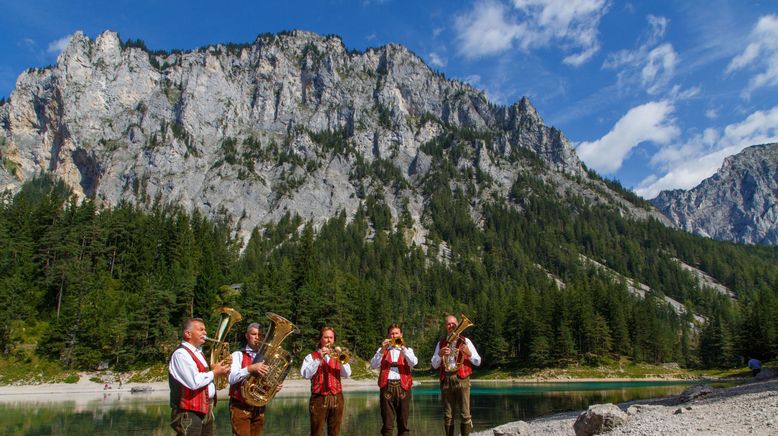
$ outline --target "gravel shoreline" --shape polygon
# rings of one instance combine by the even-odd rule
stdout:
[[[626,424],[604,434],[613,436],[632,435],[708,435],[712,434],[725,435],[778,435],[778,379],[762,380],[728,388],[714,389],[712,393],[686,403],[680,403],[680,396],[674,396],[658,399],[633,401],[617,405],[624,411],[628,410],[629,418]],[[531,435],[575,435],[573,424],[581,411],[562,413],[536,419],[528,423]],[[472,434],[474,436],[493,436],[493,429]]]

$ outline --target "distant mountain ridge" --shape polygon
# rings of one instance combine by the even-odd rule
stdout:
[[[252,45],[215,45],[188,52],[148,52],[140,41],[123,43],[115,32],[106,31],[93,41],[77,32],[52,68],[29,70],[21,75],[8,103],[0,107],[0,188],[18,189],[22,182],[43,171],[63,179],[77,194],[111,206],[123,201],[147,205],[157,197],[214,218],[227,218],[237,225],[245,241],[253,228],[291,213],[320,222],[343,210],[350,218],[371,194],[387,205],[394,223],[405,213],[413,220],[411,240],[423,244],[426,234],[423,212],[426,196],[422,185],[434,162],[432,143],[463,148],[457,169],[464,187],[475,182],[472,216],[477,220],[480,203],[493,195],[506,198],[517,175],[525,172],[554,182],[562,193],[571,191],[593,202],[611,204],[632,217],[666,219],[649,207],[637,207],[597,179],[590,179],[564,134],[545,124],[527,98],[507,107],[490,103],[482,91],[435,73],[407,48],[392,44],[363,52],[348,51],[338,37],[296,31],[260,36]]]
[[[702,182],[696,187],[687,191],[681,190],[663,191],[651,202],[677,226],[689,232],[717,239],[742,243],[778,245],[778,143],[750,146],[736,155],[727,157],[718,172]]]

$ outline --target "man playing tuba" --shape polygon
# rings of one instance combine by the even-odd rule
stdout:
[[[265,406],[252,406],[244,400],[241,389],[243,383],[250,374],[261,375],[266,375],[270,367],[262,361],[253,363],[264,336],[261,326],[257,323],[250,323],[245,332],[246,344],[245,348],[232,353],[232,362],[229,377],[230,388],[229,392],[230,400],[230,415],[233,435],[240,436],[259,436],[263,435]],[[280,390],[281,384],[276,389]]]
[[[411,348],[405,346],[401,329],[397,323],[389,325],[387,332],[387,338],[376,352],[371,361],[371,368],[376,369],[380,368],[378,383],[380,390],[380,406],[383,423],[381,432],[382,436],[391,436],[396,422],[398,435],[405,436],[409,435],[408,420],[410,407],[412,379],[411,370],[419,362]]]
[[[201,436],[208,436],[213,435],[213,423],[214,419],[213,408],[215,400],[216,389],[213,383],[214,377],[229,374],[230,366],[222,362],[217,362],[209,372],[208,363],[201,349],[206,340],[206,328],[203,320],[199,318],[189,318],[184,323],[182,330],[182,342],[172,355],[170,360],[168,377],[170,389],[171,425],[177,435]]]
[[[306,356],[301,368],[301,375],[306,379],[311,380],[311,395],[309,404],[311,436],[319,436],[323,434],[325,423],[328,436],[338,436],[344,411],[344,400],[342,392],[341,379],[350,377],[351,369],[348,363],[341,364],[340,360],[330,356],[335,340],[335,333],[333,328],[324,326],[321,330],[317,350]]]
[[[459,405],[461,418],[460,431],[463,436],[469,435],[473,428],[470,410],[470,378],[473,366],[480,366],[481,358],[471,341],[460,334],[462,330],[473,324],[464,324],[460,327],[456,317],[448,314],[445,318],[445,325],[448,335],[442,338],[437,344],[432,357],[431,364],[433,368],[438,369],[441,389],[441,396],[443,405],[445,432],[446,436],[454,436],[454,409]]]

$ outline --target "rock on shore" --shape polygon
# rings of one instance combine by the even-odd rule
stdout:
[[[741,434],[758,435],[778,435],[778,378],[729,388],[715,389],[693,398],[678,396],[652,400],[644,400],[620,404],[619,408],[627,413],[629,417],[626,423],[608,432],[602,434],[615,436],[620,435],[737,435]],[[528,423],[529,435],[575,435],[573,424],[581,412],[569,412],[537,419]],[[493,436],[493,429],[482,432],[474,433],[473,436]],[[502,428],[511,426],[506,423]]]

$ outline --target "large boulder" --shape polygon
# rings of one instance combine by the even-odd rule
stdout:
[[[493,436],[526,436],[531,434],[530,426],[527,422],[521,421],[516,421],[518,422],[513,422],[499,426],[493,429]]]
[[[580,414],[573,425],[576,436],[588,436],[602,433],[613,429],[626,423],[628,419],[627,414],[622,411],[615,405],[609,403],[590,406],[587,411]]]

